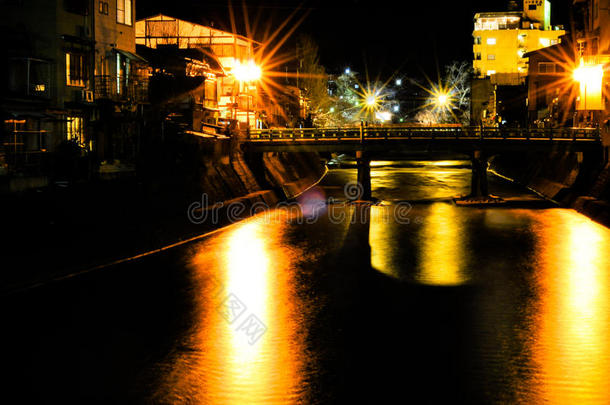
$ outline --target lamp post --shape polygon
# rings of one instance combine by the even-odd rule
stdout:
[[[577,107],[577,110],[585,111],[587,115],[589,111],[598,110],[603,110],[602,85],[603,77],[604,73],[603,66],[599,64],[585,64],[583,60],[581,59],[579,67],[574,70],[573,75],[574,80],[579,83],[581,96],[580,101]]]
[[[250,110],[250,83],[251,83],[260,79],[262,75],[262,71],[261,67],[255,64],[253,60],[251,60],[246,63],[242,63],[237,61],[233,71],[235,78],[242,84],[246,85],[247,105],[247,130],[249,134],[250,128],[249,114]]]

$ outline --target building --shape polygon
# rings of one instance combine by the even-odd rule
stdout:
[[[243,127],[252,128],[259,125],[257,104],[259,100],[258,86],[254,76],[252,80],[239,73],[244,73],[256,68],[254,61],[256,48],[261,44],[243,36],[159,14],[136,22],[136,43],[153,49],[163,45],[174,45],[181,49],[194,48],[206,48],[211,50],[218,59],[227,75],[218,79],[218,112],[220,124],[236,119]],[[258,72],[260,76],[260,67]]]
[[[571,41],[565,40],[558,44],[546,48],[531,52],[526,55],[529,59],[529,71],[527,80],[528,98],[527,108],[528,112],[528,124],[545,127],[561,127],[572,126],[575,109],[574,101],[578,95],[577,89],[572,78],[572,70],[574,58],[574,47]]]
[[[138,152],[139,137],[142,131],[143,110],[148,101],[148,87],[149,69],[146,60],[136,54],[135,35],[135,0],[94,1],[95,10],[92,14],[94,18],[94,85],[95,114],[92,118],[90,131],[94,133],[95,151],[98,160],[104,164],[106,171],[114,162],[132,164]]]
[[[550,21],[551,3],[547,0],[523,0],[523,11],[517,11],[478,13],[474,16],[473,47],[473,66],[476,78],[482,78],[489,77],[492,83],[496,85],[524,85],[528,70],[528,60],[526,53],[542,48],[557,44],[565,33],[561,26],[551,26]]]
[[[93,2],[64,1],[60,2],[39,0],[31,2],[16,1],[3,3],[2,35],[7,61],[2,67],[3,90],[0,99],[3,123],[0,146],[0,163],[8,174],[37,175],[44,177],[44,172],[51,159],[48,154],[55,151],[63,141],[71,140],[86,148],[90,147],[86,124],[93,111],[93,55],[94,49],[92,7]]]
[[[175,45],[159,45],[155,48],[149,48],[138,44],[138,53],[146,58],[151,68],[151,74],[149,88],[150,101],[152,109],[156,115],[165,117],[174,124],[188,128],[189,131],[200,134],[215,134],[219,131],[218,120],[218,80],[226,75],[219,61],[209,48],[190,48],[182,49]]]
[[[141,73],[143,60],[135,55],[134,0],[101,1],[81,0],[45,1],[41,0],[25,1],[16,0],[3,2],[3,20],[0,29],[3,33],[3,48],[7,54],[7,63],[2,66],[3,90],[0,96],[0,107],[3,120],[0,147],[0,169],[11,174],[18,173],[45,177],[53,171],[50,166],[54,154],[60,153],[68,143],[83,156],[98,157],[100,161],[116,158],[133,158],[135,142],[129,137],[135,133],[134,114],[140,109],[138,105],[146,98],[146,90],[141,85],[148,75]]]

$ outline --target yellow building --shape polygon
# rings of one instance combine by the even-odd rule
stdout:
[[[524,83],[528,72],[528,58],[524,57],[525,53],[557,44],[565,33],[561,26],[550,26],[550,2],[546,0],[524,0],[523,11],[516,11],[481,13],[476,13],[473,36],[474,40],[473,51],[474,55],[473,66],[476,78],[490,77],[493,84],[504,85],[518,85]]]

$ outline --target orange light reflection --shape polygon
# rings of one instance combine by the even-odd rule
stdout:
[[[180,395],[187,394],[195,403],[236,404],[290,403],[298,400],[305,388],[301,380],[304,358],[304,335],[301,330],[304,317],[293,285],[294,261],[289,247],[280,244],[286,226],[285,213],[280,212],[267,217],[262,215],[238,224],[198,246],[198,252],[193,261],[194,277],[200,280],[201,290],[194,293],[200,318],[196,323],[192,336],[184,344],[187,348],[169,365],[171,369],[160,395],[160,402],[180,402]],[[261,320],[268,330],[254,344],[240,327],[250,314]],[[245,306],[243,314],[231,322],[224,317],[222,310],[229,294],[238,298]],[[209,274],[211,269],[221,273]]]
[[[531,383],[536,387],[531,390],[540,397],[530,400],[561,404],[610,403],[610,291],[608,286],[610,282],[610,265],[606,248],[610,243],[610,230],[570,210],[553,210],[541,217],[539,248],[541,257],[536,276],[541,293],[539,311],[534,315],[536,324],[540,325],[536,338],[531,340],[533,358],[538,370]]]
[[[468,279],[465,269],[465,242],[462,229],[462,216],[456,211],[456,207],[446,203],[435,203],[430,206],[430,210],[423,223],[420,242],[422,247],[419,257],[419,268],[415,279],[424,284],[442,286],[454,286],[464,284]]]

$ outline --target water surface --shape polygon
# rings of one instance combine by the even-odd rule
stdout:
[[[12,376],[5,379],[6,395],[19,395],[24,402],[42,397],[47,401],[117,403],[285,404],[298,403],[493,403],[610,404],[610,230],[568,209],[487,208],[457,207],[446,198],[468,192],[469,169],[460,163],[441,165],[426,162],[405,167],[376,166],[372,172],[374,194],[383,201],[379,205],[363,206],[335,203],[333,217],[327,212],[309,221],[279,209],[231,226],[199,242],[29,292],[3,298],[3,359]],[[340,198],[343,185],[356,177],[353,169],[333,170],[315,192],[319,196]],[[496,179],[491,182],[492,193],[505,196],[529,194],[515,186]]]

